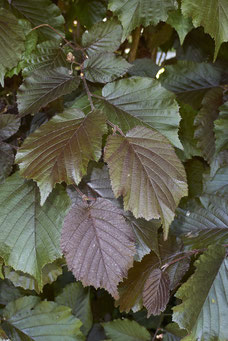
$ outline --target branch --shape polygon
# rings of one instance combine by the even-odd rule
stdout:
[[[140,39],[141,28],[140,26],[138,27],[133,31],[132,36],[132,40],[133,38],[131,48],[129,55],[128,61],[131,63],[132,62],[136,59],[137,52]]]

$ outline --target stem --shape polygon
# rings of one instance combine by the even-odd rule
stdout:
[[[140,26],[138,27],[133,31],[132,36],[132,40],[133,38],[131,48],[129,55],[128,61],[131,63],[132,62],[136,59],[137,52],[140,39],[141,28]]]
[[[75,185],[73,183],[73,186],[78,193],[81,197],[82,200],[85,201],[93,201],[94,200],[95,202],[96,199],[91,197],[87,197],[86,195],[82,193],[80,189]]]
[[[81,75],[80,75],[82,80],[87,94],[90,104],[91,109],[92,111],[94,110],[94,106],[91,93],[88,87],[83,71],[83,67],[81,67]]]
[[[173,260],[170,262],[165,264],[160,268],[163,270],[167,269],[169,266],[181,260],[189,257],[194,254],[196,254],[200,252],[203,252],[207,249],[195,249],[197,250],[193,250],[189,251],[183,256]]]
[[[125,135],[119,127],[111,122],[112,121],[106,120],[106,123],[112,127],[113,129],[113,131],[114,135],[117,130],[119,132],[121,136],[125,137]]]
[[[160,327],[162,323],[164,318],[164,314],[161,314],[157,327],[157,328],[152,339],[152,341],[155,341],[157,334],[161,328]]]

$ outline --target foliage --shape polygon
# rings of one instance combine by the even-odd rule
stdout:
[[[228,41],[228,4],[226,0],[66,0],[0,0],[0,277],[0,340],[23,341],[81,340],[96,341],[106,340],[133,341],[162,339],[166,341],[228,341],[227,319],[228,311],[228,268],[227,259],[228,237]]]

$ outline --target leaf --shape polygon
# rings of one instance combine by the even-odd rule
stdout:
[[[106,13],[106,2],[103,0],[80,0],[74,4],[75,13],[77,14],[77,17],[81,25],[85,26],[89,29],[95,23],[100,21],[105,17]]]
[[[76,318],[72,316],[70,307],[61,306],[54,302],[40,301],[40,298],[33,296],[19,298],[15,301],[9,303],[3,311],[4,320],[3,329],[7,328],[10,335],[9,336],[17,340],[20,335],[23,337],[27,336],[26,340],[40,340],[44,339],[48,341],[62,341],[63,339],[67,341],[74,340],[84,340],[83,336],[80,330],[81,322]]]
[[[137,125],[141,125],[154,128],[169,139],[172,144],[181,149],[183,148],[179,140],[178,132],[180,117],[178,111],[178,106],[175,100],[175,96],[162,87],[158,81],[152,79],[140,77],[135,77],[133,78],[120,80],[106,85],[102,90],[102,94],[105,100],[99,100],[97,106],[103,110],[110,121],[120,127],[124,133]]]
[[[215,136],[216,142],[215,140],[216,151],[217,153],[223,150],[224,150],[228,149],[228,101],[227,101],[219,108],[220,112],[218,117],[214,122],[214,128]]]
[[[20,124],[20,120],[19,118],[14,116],[15,115],[7,114],[4,114],[0,115],[0,138],[1,140],[5,140],[9,138],[15,134],[19,128]]]
[[[123,37],[126,38],[130,34],[132,30],[141,25],[145,27],[151,24],[155,25],[162,21],[166,22],[168,16],[168,12],[177,8],[178,3],[174,0],[167,0],[161,1],[157,0],[153,1],[147,0],[110,0],[108,7],[119,19],[123,27]]]
[[[204,0],[200,0],[194,3],[190,0],[182,0],[182,13],[186,16],[192,17],[193,23],[195,27],[203,26],[205,33],[209,33],[215,41],[215,47],[214,60],[216,59],[220,47],[223,42],[228,41],[228,19],[227,15],[228,11],[228,5],[226,0],[208,0],[206,6]]]
[[[68,67],[67,61],[66,59],[67,57],[63,50],[56,41],[49,40],[42,43],[36,46],[36,50],[32,53],[26,58],[26,64],[23,70],[23,77],[28,76],[31,72],[39,69],[46,68],[50,70],[53,69],[60,67]]]
[[[220,88],[216,88],[208,91],[205,95],[202,102],[202,107],[194,121],[196,128],[194,136],[198,141],[197,145],[202,151],[204,158],[210,163],[215,152],[215,141],[213,129],[215,120],[218,116],[219,107],[222,103],[223,94],[223,90]]]
[[[54,300],[60,305],[64,305],[70,307],[72,310],[72,314],[82,321],[83,325],[82,325],[81,329],[84,335],[87,335],[92,326],[93,322],[93,318],[90,301],[90,291],[82,286],[80,282],[75,283],[71,283],[66,286],[63,290]]]
[[[17,94],[18,108],[21,117],[30,114],[34,114],[38,112],[41,108],[46,106],[50,102],[58,98],[59,97],[70,93],[78,87],[80,81],[79,77],[69,75],[69,69],[62,67],[54,69],[48,70],[44,69],[35,71],[28,77],[24,81],[20,87]]]
[[[15,270],[19,270],[33,276],[38,282],[39,289],[43,288],[41,272],[45,264],[52,262],[61,256],[60,245],[60,234],[63,218],[68,207],[69,203],[68,197],[61,186],[56,189],[42,208],[39,203],[39,192],[34,183],[25,181],[19,177],[17,172],[7,179],[5,183],[0,186],[0,203],[1,207],[0,218],[0,251],[6,265],[12,266]]]
[[[151,338],[150,334],[145,327],[142,326],[135,321],[132,321],[127,319],[121,320],[122,319],[117,319],[111,322],[101,323],[105,330],[105,332],[112,340],[113,341],[118,341],[122,340],[127,341],[147,341],[151,340]]]
[[[227,335],[227,323],[226,318],[228,311],[228,302],[226,293],[228,289],[227,285],[228,281],[227,275],[228,271],[228,263],[225,254],[224,248],[216,245],[210,248],[195,262],[196,270],[194,274],[189,278],[187,282],[182,285],[176,293],[176,297],[182,300],[181,304],[173,308],[174,312],[173,317],[173,321],[177,322],[180,328],[188,329],[187,330],[191,339],[206,340],[210,340],[214,339],[219,340],[225,340]],[[219,323],[214,323],[215,320]]]
[[[188,186],[189,190],[189,197],[194,197],[199,196],[202,194],[203,190],[203,173],[207,171],[209,169],[208,168],[205,162],[201,159],[197,158],[194,158],[185,163],[186,169]]]
[[[14,152],[13,147],[9,144],[2,142],[0,142],[0,184],[4,182],[6,178],[10,175],[14,161]]]
[[[160,68],[160,66],[159,66],[152,61],[151,59],[147,58],[139,58],[141,59],[137,59],[133,62],[133,66],[128,70],[128,72],[131,76],[135,76],[146,77],[155,78]]]
[[[190,18],[188,17],[183,16],[180,9],[176,9],[178,10],[172,11],[170,12],[168,18],[166,22],[172,26],[173,27],[174,27],[177,32],[179,36],[181,45],[182,45],[186,36],[193,28],[192,22]]]
[[[88,161],[93,160],[98,161],[101,155],[102,136],[106,131],[105,119],[101,112],[96,110],[85,116],[80,110],[74,109],[68,109],[61,114],[55,116],[48,122],[44,124],[27,138],[17,154],[16,162],[20,164],[21,173],[25,178],[34,179],[38,184],[41,194],[41,206],[43,204],[55,185],[64,181],[68,184],[79,183],[82,177],[87,171]]]
[[[143,294],[143,303],[146,308],[147,308],[148,312],[147,318],[148,317],[153,314],[154,315],[160,315],[161,312],[164,311],[169,300],[169,287],[170,283],[168,274],[164,272],[159,269],[156,269],[151,272],[144,285]]]
[[[178,63],[174,65],[167,66],[165,71],[160,77],[162,85],[163,86],[170,91],[174,92],[179,100],[191,105],[196,109],[199,109],[202,100],[204,96],[209,89],[215,88],[222,84],[226,84],[228,79],[228,75],[223,68],[207,63],[197,63],[186,61],[178,61]]]
[[[178,209],[178,214],[173,224],[177,229],[182,236],[184,243],[193,249],[199,249],[207,247],[211,244],[220,243],[228,243],[228,216],[227,212],[228,202],[223,196],[220,197],[216,195],[205,195],[200,198],[200,202],[193,200],[189,202],[187,209]]]
[[[184,168],[176,156],[174,151],[165,138],[157,132],[147,128],[138,126],[127,133],[126,137],[118,135],[113,136],[109,136],[106,146],[104,159],[108,164],[113,191],[116,198],[123,195],[124,205],[124,209],[132,211],[136,218],[142,217],[148,220],[161,218],[163,225],[164,235],[167,239],[169,226],[174,217],[174,212],[181,198],[187,194],[187,187]],[[135,182],[136,178],[141,180]]]
[[[215,174],[211,174],[207,176],[205,174],[204,178],[204,182],[203,187],[205,193],[212,194],[215,192],[219,192],[217,191],[228,193],[228,186],[227,182],[228,170],[228,164],[227,159],[228,161],[228,156],[226,153],[225,158],[225,165],[224,165],[215,172]]]
[[[8,71],[17,65],[18,61],[19,62],[23,52],[25,49],[25,36],[22,28],[19,24],[17,19],[12,13],[5,9],[0,8],[0,28],[1,32],[0,41],[0,61],[1,59],[0,68],[0,83],[3,88],[4,86],[4,77],[7,71]]]
[[[133,234],[129,226],[125,221],[119,209],[112,205],[110,201],[98,198],[90,204],[81,203],[72,207],[65,219],[61,239],[61,247],[66,259],[68,267],[73,273],[77,280],[81,280],[84,286],[92,285],[96,288],[100,287],[106,289],[114,298],[118,298],[117,284],[126,276],[128,269],[133,265],[133,258],[135,251],[133,240]]]
[[[121,43],[122,30],[121,26],[117,21],[113,20],[109,20],[105,22],[96,23],[89,31],[84,33],[82,37],[82,44],[85,49],[90,58],[93,54],[97,54],[107,52],[113,52],[117,50]]]
[[[27,19],[31,23],[32,27],[36,27],[36,26],[44,24],[48,24],[56,30],[62,34],[64,30],[64,19],[61,13],[59,8],[49,0],[36,0],[34,3],[29,0],[13,0],[11,5],[21,17]],[[51,39],[51,40],[56,39],[60,40],[60,36],[54,31],[48,27],[43,27],[38,29],[38,31],[43,41],[44,40]]]
[[[85,60],[84,64],[84,68],[85,76],[88,80],[92,82],[96,82],[105,83],[110,82],[123,75],[131,66],[125,59],[120,56],[115,56],[115,54],[107,53],[106,54],[102,53],[103,54],[94,54],[89,58]]]
[[[21,291],[17,288],[13,286],[13,285],[10,281],[6,280],[0,280],[0,304],[2,305],[6,305],[10,302],[22,296],[22,295]]]

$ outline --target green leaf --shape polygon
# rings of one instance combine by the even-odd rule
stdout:
[[[28,56],[27,56],[26,60],[26,64],[23,70],[23,77],[28,76],[31,72],[41,68],[54,69],[60,67],[68,67],[67,61],[66,59],[67,57],[63,49],[59,45],[56,41],[55,41],[49,40],[51,41],[46,41],[38,45],[37,44],[36,50]]]
[[[215,140],[216,150],[217,153],[223,150],[228,149],[228,101],[227,101],[219,108],[220,112],[217,120],[214,121],[214,129],[216,141]]]
[[[105,329],[105,333],[113,340],[111,341],[147,341],[151,340],[151,336],[147,329],[139,324],[135,321],[131,321],[127,319],[121,320],[122,319],[118,319],[110,322],[102,323],[102,325]]]
[[[87,54],[91,57],[93,54],[97,54],[105,52],[115,52],[121,43],[122,30],[121,26],[117,21],[113,20],[108,20],[108,21],[95,24],[89,31],[84,33],[82,37],[82,44],[85,49]]]
[[[225,165],[217,170],[215,174],[213,176],[212,174],[206,175],[204,177],[204,184],[203,188],[205,193],[212,194],[215,192],[219,192],[217,191],[228,193],[228,186],[227,182],[228,170],[228,164],[227,159],[228,161],[228,156],[226,153],[225,160]]]
[[[81,280],[84,286],[92,285],[96,288],[105,288],[114,298],[118,298],[117,284],[127,275],[127,270],[133,265],[133,257],[135,252],[134,241],[134,237],[130,227],[125,221],[119,209],[112,205],[110,201],[98,198],[89,205],[83,202],[74,205],[69,212],[64,221],[61,240],[61,247],[66,259],[68,267],[73,273],[77,280]]]
[[[40,301],[40,298],[33,296],[19,298],[15,301],[9,303],[5,308],[3,312],[4,319],[3,328],[6,330],[9,337],[13,337],[13,340],[21,340],[20,336],[25,340],[32,340],[63,341],[61,340],[71,341],[76,340],[80,341],[85,340],[80,330],[81,321],[71,315],[71,309],[67,307],[59,305],[54,302]]]
[[[69,205],[69,199],[62,187],[60,186],[56,189],[42,208],[39,203],[40,199],[38,189],[34,183],[26,181],[19,177],[18,173],[16,173],[8,178],[6,182],[0,186],[0,203],[1,207],[0,220],[0,251],[6,265],[12,266],[15,270],[19,270],[29,274],[37,280],[39,288],[42,289],[42,280],[41,271],[45,264],[52,262],[61,256],[60,245],[59,245],[61,229],[63,218]]]
[[[177,32],[179,36],[181,45],[182,45],[186,36],[193,28],[192,22],[190,18],[183,16],[180,9],[174,11],[171,11],[169,14],[168,18],[166,22],[172,26],[173,27],[174,27]]]
[[[13,285],[10,281],[6,280],[1,280],[0,278],[0,304],[2,305],[6,305],[10,302],[14,300],[15,300],[23,295],[19,289],[13,286]]]
[[[223,90],[220,88],[216,88],[214,89],[210,89],[205,95],[202,102],[202,106],[199,112],[194,121],[196,128],[194,136],[198,141],[197,145],[202,151],[204,158],[210,163],[215,152],[215,139],[213,130],[214,126],[214,122],[218,116],[219,107],[222,103],[223,94]]]
[[[159,23],[159,21],[166,21],[168,17],[168,13],[169,11],[177,9],[178,4],[177,4],[176,0],[165,0],[161,2],[160,0],[156,0],[152,1],[148,0],[110,0],[108,7],[119,19],[122,24],[123,28],[123,38],[130,34],[132,30],[141,25],[145,27],[151,24],[155,25]]]
[[[102,93],[104,100],[99,100],[98,106],[103,110],[110,121],[120,127],[124,133],[137,125],[141,125],[154,128],[169,139],[172,144],[181,149],[183,148],[179,140],[178,134],[178,130],[180,118],[178,110],[178,106],[175,100],[175,96],[162,87],[158,81],[149,78],[137,77],[120,80],[107,85],[103,88]]]
[[[191,105],[195,108],[199,109],[202,100],[204,96],[209,89],[217,87],[222,84],[226,84],[228,79],[228,75],[223,68],[207,63],[197,63],[186,61],[178,61],[178,63],[174,65],[167,66],[165,72],[160,76],[161,82],[164,87],[170,91],[174,92],[179,100]]]
[[[75,12],[80,23],[80,24],[89,28],[95,23],[100,21],[105,17],[106,13],[106,1],[104,0],[80,0],[73,4],[75,5],[74,6]]]
[[[216,59],[220,47],[223,42],[228,41],[228,4],[226,0],[207,0],[206,4],[204,0],[198,0],[197,2],[193,2],[190,0],[182,0],[182,13],[186,16],[192,17],[193,23],[195,27],[203,26],[205,33],[209,33],[215,41],[215,49],[214,60]]]
[[[80,110],[74,109],[68,109],[61,114],[55,116],[48,122],[44,124],[27,138],[17,154],[16,162],[20,164],[21,173],[25,178],[34,179],[38,184],[41,194],[41,205],[43,204],[55,185],[64,181],[68,184],[74,183],[78,184],[87,171],[88,161],[93,160],[98,161],[101,155],[102,136],[106,131],[105,119],[101,112],[97,110],[85,116]]]
[[[82,331],[84,335],[87,335],[92,326],[93,322],[93,318],[90,301],[90,293],[89,289],[85,289],[80,282],[76,282],[78,283],[71,283],[66,286],[63,290],[61,294],[58,295],[55,299],[55,300],[58,304],[67,306],[71,308],[72,310],[72,314],[74,315],[81,320],[83,324],[81,328]]]
[[[116,56],[115,54],[109,53],[95,54],[89,58],[85,60],[84,64],[84,68],[85,76],[88,80],[92,82],[96,82],[105,83],[110,82],[123,75],[129,69],[131,65],[125,59],[120,56]]]
[[[45,69],[39,69],[33,72],[29,77],[25,78],[24,82],[20,87],[17,94],[18,109],[21,116],[37,113],[41,108],[46,106],[50,102],[56,99],[61,96],[65,95],[72,92],[74,90],[79,86],[80,78],[69,74],[69,69],[62,67],[57,68],[49,70]]]
[[[187,194],[187,186],[185,176],[185,172],[183,166],[177,157],[172,147],[168,142],[167,139],[157,132],[147,128],[138,126],[128,132],[126,137],[118,135],[109,136],[106,146],[104,159],[108,164],[113,191],[116,197],[123,195],[124,203],[124,209],[132,211],[136,218],[142,217],[148,220],[161,218],[163,225],[164,235],[166,239],[168,235],[169,226],[174,217],[176,208],[181,198]],[[135,181],[135,178],[140,179],[140,181]]]
[[[0,41],[0,84],[4,87],[4,77],[6,72],[10,70],[17,65],[21,58],[22,54],[25,49],[25,37],[24,32],[21,26],[19,25],[18,20],[13,14],[5,9],[0,8],[0,28],[1,32]]]
[[[143,292],[143,305],[147,308],[148,312],[147,318],[148,317],[153,314],[154,315],[160,315],[162,311],[164,311],[169,300],[169,294],[170,282],[168,274],[157,268],[152,271],[145,282]]]
[[[131,76],[135,76],[146,77],[155,78],[157,74],[160,69],[160,66],[159,66],[152,61],[151,59],[147,58],[139,58],[141,59],[137,59],[133,62],[133,66],[128,70],[128,72]]]
[[[14,152],[13,148],[10,144],[2,142],[0,142],[0,184],[4,182],[8,175],[10,175],[14,161]]]
[[[224,248],[217,245],[210,247],[195,263],[196,269],[195,273],[189,278],[187,282],[182,285],[176,293],[176,297],[182,300],[181,304],[173,308],[174,312],[173,317],[173,321],[177,322],[181,329],[182,328],[187,329],[190,339],[205,340],[218,340],[225,341],[227,337],[227,324],[226,317],[228,313],[228,298],[227,300],[228,282],[227,274],[228,272],[228,261],[226,257]]]
[[[29,0],[11,0],[11,5],[15,12],[23,18],[29,21],[33,27],[44,24],[48,24],[63,35],[64,29],[64,19],[61,13],[59,8],[49,0],[37,0],[32,2]],[[49,27],[43,27],[38,29],[38,31],[42,40],[46,40],[51,39],[51,40],[56,39],[61,40],[60,36]]]

